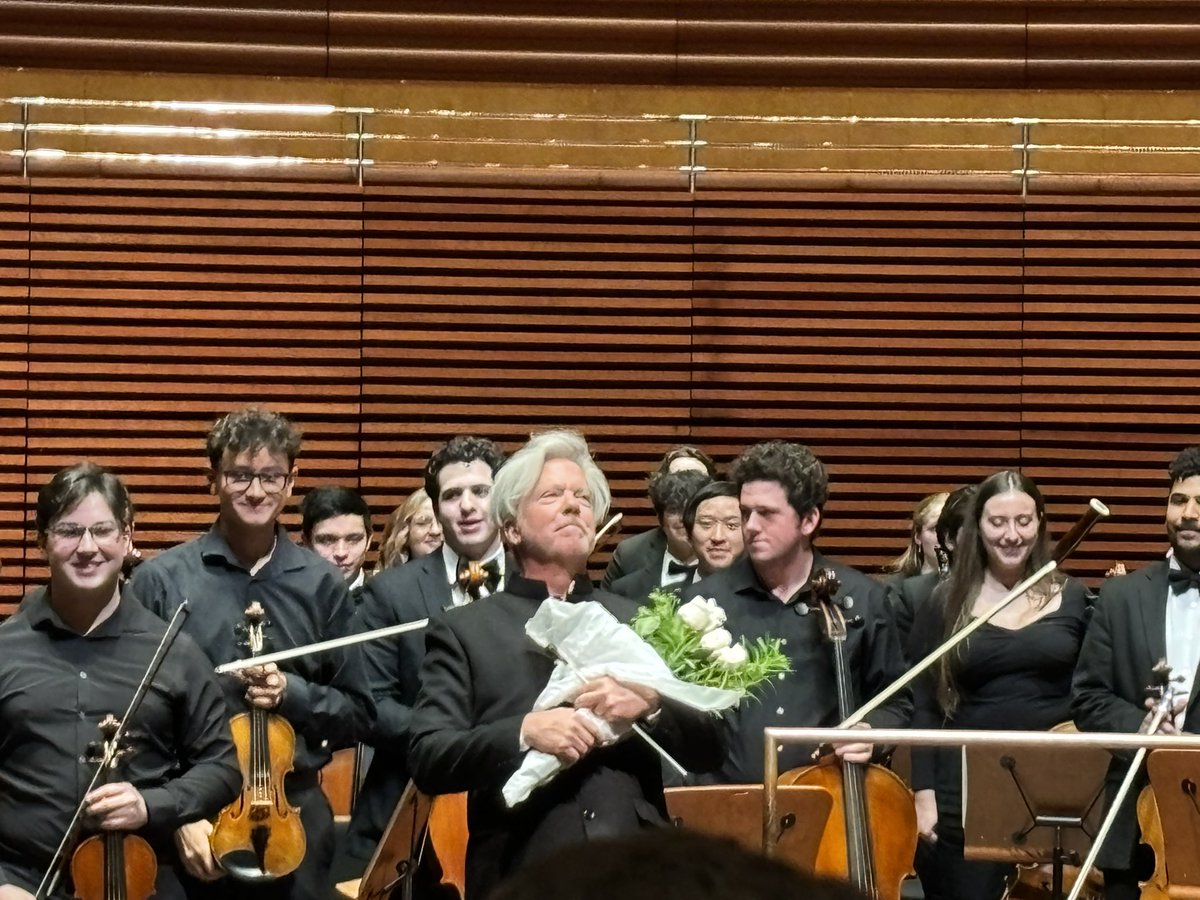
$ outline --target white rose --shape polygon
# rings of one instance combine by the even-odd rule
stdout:
[[[732,641],[732,636],[729,631],[721,628],[710,631],[701,637],[700,644],[701,648],[707,651],[714,656],[720,652],[728,648]]]
[[[715,599],[708,599],[697,597],[680,607],[678,614],[685,624],[694,630],[702,633],[706,633],[722,625],[726,619],[726,614],[716,603]]]
[[[716,654],[716,661],[721,665],[730,669],[739,667],[747,661],[748,655],[744,646],[739,643],[724,648]]]

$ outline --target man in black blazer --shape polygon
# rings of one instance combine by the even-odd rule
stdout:
[[[1146,692],[1154,665],[1165,658],[1176,677],[1184,677],[1179,690],[1189,693],[1178,701],[1173,712],[1158,728],[1159,734],[1200,730],[1192,688],[1200,653],[1200,517],[1200,446],[1183,450],[1169,466],[1170,486],[1165,521],[1172,552],[1171,559],[1154,563],[1138,571],[1105,581],[1081,650],[1073,684],[1073,715],[1080,730],[1133,733],[1148,723]],[[1144,773],[1135,782],[1097,860],[1105,875],[1105,896],[1109,900],[1139,897],[1136,872],[1132,869],[1139,836],[1135,804],[1145,780]],[[1132,754],[1115,754],[1105,782],[1109,804],[1126,773]]]
[[[459,436],[436,449],[425,468],[425,485],[444,533],[444,546],[431,554],[382,571],[364,585],[360,616],[363,631],[441,615],[446,609],[498,591],[508,573],[499,532],[490,515],[490,494],[493,478],[505,458],[500,448],[488,439]],[[361,875],[409,779],[407,754],[412,706],[419,688],[418,673],[426,645],[423,630],[364,644],[364,656],[369,684],[378,712],[370,742],[375,750],[334,867],[339,882]],[[471,564],[484,580],[482,584],[471,584]]]
[[[456,608],[430,625],[420,677],[421,687],[412,717],[409,759],[415,784],[426,793],[468,792],[467,900],[482,898],[508,873],[563,846],[629,833],[666,822],[659,756],[635,736],[600,747],[596,725],[576,710],[587,710],[618,727],[639,721],[685,766],[700,771],[717,766],[722,756],[716,718],[661,700],[653,689],[604,677],[586,683],[572,706],[531,712],[555,662],[525,635],[525,625],[547,598],[599,602],[621,620],[632,616],[637,606],[624,598],[593,589],[585,572],[598,520],[605,518],[610,491],[580,435],[557,430],[538,435],[512,457],[495,479],[492,512],[522,571],[485,603]],[[558,756],[568,767],[514,808],[507,808],[500,791],[530,748]]]
[[[715,464],[707,454],[695,447],[680,445],[673,448],[664,456],[655,472],[651,474],[649,482],[649,495],[659,522],[659,526],[651,530],[631,537],[618,544],[602,579],[602,586],[609,590],[617,579],[643,569],[663,566],[664,556],[668,548],[668,540],[664,528],[662,508],[655,494],[655,483],[667,474],[689,471],[704,472],[710,479],[715,477]]]
[[[655,480],[651,490],[651,497],[657,511],[662,532],[665,536],[666,547],[657,559],[614,580],[608,588],[612,592],[643,603],[650,591],[657,587],[684,587],[691,584],[696,571],[697,557],[682,518],[691,497],[711,480],[704,472],[685,470],[667,474]]]

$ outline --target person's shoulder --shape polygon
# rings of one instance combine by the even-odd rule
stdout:
[[[201,559],[200,537],[195,537],[160,551],[137,566],[133,573],[134,579],[161,575],[192,564]]]
[[[666,544],[665,534],[659,526],[629,537],[619,542],[613,553],[618,554],[623,558],[629,554],[652,553],[660,544],[665,550]]]
[[[1138,602],[1141,597],[1150,593],[1157,581],[1162,580],[1164,588],[1170,563],[1165,560],[1159,560],[1149,565],[1124,575],[1116,576],[1106,579],[1101,586],[1099,594],[1099,603],[1106,606],[1112,606]]]
[[[397,595],[406,587],[423,580],[432,578],[440,572],[445,578],[445,563],[440,550],[431,554],[408,561],[402,564],[386,568],[366,580],[364,590],[374,594]]]
[[[828,557],[823,557],[818,563],[823,567],[831,568],[837,577],[840,585],[840,594],[844,595],[848,594],[861,597],[872,596],[883,597],[894,588],[875,579],[850,565]]]
[[[628,622],[637,612],[642,604],[626,596],[615,593],[611,590],[597,589],[585,598],[598,603],[623,622]]]

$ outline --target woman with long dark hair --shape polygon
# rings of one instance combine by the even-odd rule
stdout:
[[[942,659],[914,688],[917,706],[913,726],[971,729],[1048,729],[1070,718],[1070,686],[1087,619],[1087,592],[1080,581],[1055,573],[1032,587]],[[950,574],[916,616],[912,640],[922,656],[972,620],[992,612],[1013,587],[1051,559],[1044,498],[1034,482],[1019,472],[1002,470],[981,483],[963,527]],[[913,751],[913,787],[916,792],[919,831],[925,841],[936,842],[935,863],[926,895],[957,900],[996,900],[1002,896],[1010,864],[963,860],[961,751],[957,748],[926,748]]]

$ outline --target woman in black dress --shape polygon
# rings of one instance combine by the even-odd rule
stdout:
[[[916,685],[914,727],[977,729],[1048,729],[1070,718],[1070,686],[1087,619],[1087,595],[1083,583],[1056,573],[1027,591],[932,668]],[[982,481],[963,530],[950,574],[916,616],[912,642],[924,654],[975,618],[988,614],[1015,585],[1050,560],[1043,495],[1030,479],[1015,471],[1002,471]],[[998,900],[1011,865],[963,860],[961,753],[958,747],[913,749],[913,780],[921,837],[935,845],[933,878],[926,878],[926,896],[967,900]]]

